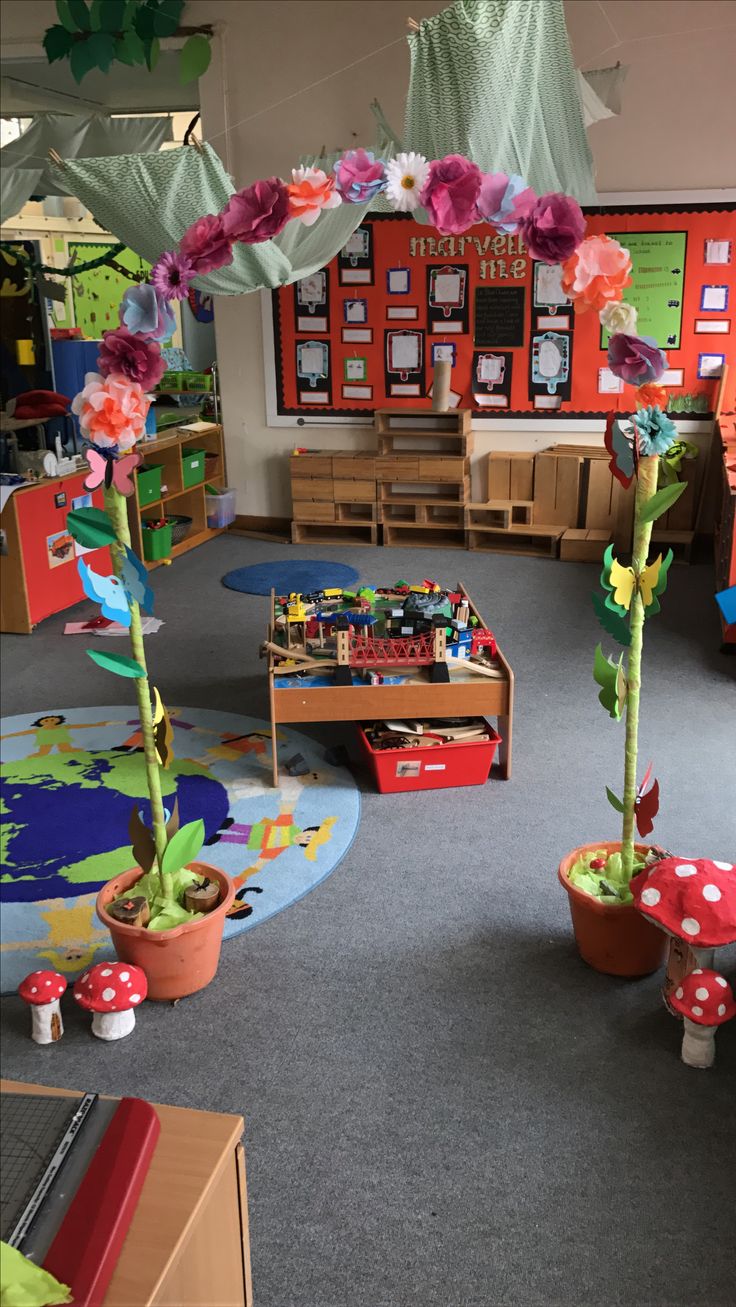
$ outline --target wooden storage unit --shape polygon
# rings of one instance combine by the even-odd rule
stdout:
[[[470,410],[458,409],[441,413],[427,410],[397,409],[382,409],[375,412],[375,425],[379,455],[383,456],[407,450],[468,458],[473,450],[473,436],[471,430],[472,415]]]
[[[504,552],[532,556],[557,558],[559,543],[564,528],[552,525],[535,525],[522,525],[505,528],[483,527],[469,528],[467,535],[467,547],[472,550],[495,552]]]
[[[378,529],[375,523],[364,523],[360,521],[327,523],[296,521],[292,521],[292,543],[344,544],[349,545],[376,545],[378,541]]]
[[[385,409],[376,411],[376,428],[379,452],[376,459],[380,519],[384,530],[384,544],[392,546],[464,548],[466,544],[464,510],[470,494],[470,457],[473,447],[470,410],[458,409],[440,413],[424,410]]]
[[[228,528],[209,528],[207,522],[205,494],[207,484],[222,488],[227,484],[222,427],[211,423],[205,430],[193,431],[177,427],[154,441],[143,442],[137,447],[146,466],[160,466],[162,470],[162,497],[141,507],[137,487],[127,502],[132,548],[143,558],[142,521],[157,520],[170,515],[184,515],[192,518],[192,525],[186,537],[172,547],[170,558],[174,559],[223,532]],[[205,474],[201,482],[188,488],[184,486],[182,454],[191,449],[203,449],[205,454]],[[148,569],[159,566],[163,560],[146,561]]]
[[[500,452],[492,451],[488,456],[487,467],[487,501],[502,501],[529,502],[533,500],[534,474],[534,453]]]
[[[383,545],[391,547],[447,548],[466,548],[466,534],[463,526],[454,527],[439,523],[426,522],[420,525],[394,522],[388,525],[384,519],[383,536]]]

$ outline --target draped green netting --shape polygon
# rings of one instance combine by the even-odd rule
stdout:
[[[68,188],[90,211],[97,222],[145,259],[153,263],[163,251],[175,248],[187,227],[203,214],[219,212],[236,189],[214,150],[205,144],[200,152],[189,145],[151,155],[137,155],[66,161],[62,170]],[[322,213],[310,228],[292,220],[275,240],[255,245],[234,244],[232,265],[193,280],[196,287],[210,293],[233,295],[288,284],[324,267],[344,245],[370,206],[344,204]]]
[[[596,201],[591,154],[586,137],[576,76],[565,23],[562,0],[458,0],[451,7],[422,22],[418,32],[409,36],[411,75],[403,138],[405,147],[435,160],[449,153],[465,154],[485,170],[520,174],[536,192],[562,191],[587,204]]]

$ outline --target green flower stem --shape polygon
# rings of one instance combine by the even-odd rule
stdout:
[[[622,868],[626,882],[630,880],[633,874],[635,814],[637,778],[638,728],[644,617],[644,604],[638,589],[632,599],[630,618],[631,642],[628,655],[625,742],[625,765],[623,799]],[[646,565],[652,530],[652,522],[641,523],[640,511],[656,492],[659,460],[657,455],[640,459],[639,463],[635,502],[632,566],[637,576]]]
[[[166,822],[160,780],[159,767],[155,745],[151,701],[139,606],[137,602],[131,602],[130,644],[133,656],[144,670],[145,675],[134,679],[139,712],[139,717],[144,746],[145,762],[152,817],[152,826],[162,895],[167,902],[175,902],[171,877],[162,871],[163,855],[167,845]],[[118,544],[111,546],[113,565],[116,575],[120,576],[120,568],[126,545],[130,547],[131,541],[128,522],[126,498],[113,486],[105,489],[105,506],[114,526]]]

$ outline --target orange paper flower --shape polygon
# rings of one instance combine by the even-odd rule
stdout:
[[[85,387],[75,398],[72,404],[72,411],[78,416],[82,434],[92,443],[102,448],[116,448],[121,451],[131,449],[144,434],[146,418],[150,403],[140,384],[130,381],[119,375],[113,375],[103,378],[100,374],[88,373],[85,377]]]
[[[314,223],[323,209],[329,209],[339,206],[342,202],[340,194],[335,190],[335,180],[333,176],[328,177],[323,170],[311,167],[301,167],[292,171],[293,183],[287,186],[290,215],[309,227]]]
[[[631,260],[629,252],[614,239],[602,234],[589,236],[582,242],[575,252],[562,266],[562,288],[573,302],[576,311],[583,312],[592,309],[599,311],[609,303],[622,300],[624,288],[631,284]]]
[[[658,406],[664,414],[666,410],[669,398],[668,392],[665,388],[654,383],[646,383],[637,389],[635,393],[636,409]]]

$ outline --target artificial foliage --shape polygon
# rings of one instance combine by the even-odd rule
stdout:
[[[89,0],[55,0],[59,22],[45,31],[43,45],[49,63],[68,59],[73,77],[79,84],[92,69],[107,73],[115,61],[129,66],[144,66],[153,71],[160,56],[160,39],[176,36],[186,0]],[[180,52],[179,65],[180,82],[186,84],[199,78],[209,66],[211,51],[208,28],[191,33]]]

